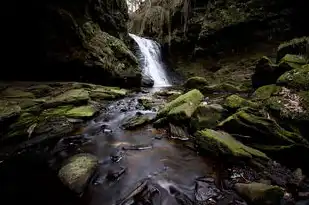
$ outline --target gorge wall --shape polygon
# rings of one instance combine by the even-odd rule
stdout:
[[[4,20],[2,25],[3,31],[0,36],[3,41],[1,46],[2,50],[1,61],[3,62],[1,76],[1,80],[61,80],[86,81],[103,84],[113,84],[129,86],[139,86],[141,77],[137,59],[128,48],[130,40],[127,31],[127,26],[128,14],[127,5],[125,0],[80,0],[76,1],[68,0],[64,1],[54,0],[46,0],[42,1],[34,0],[26,1],[15,0],[13,1],[7,1],[2,4],[1,19]]]
[[[235,51],[240,50],[255,42],[277,39],[283,40],[308,33],[308,28],[305,28],[302,23],[306,16],[305,5],[304,1],[300,0],[292,1],[283,1],[277,0],[273,1],[261,0],[209,0],[205,1],[201,0],[175,0],[171,1],[163,0],[154,0],[149,7],[149,4],[145,4],[131,16],[130,30],[134,33],[152,37],[158,40],[168,48],[170,54],[174,57],[181,55],[183,57],[204,57],[210,54],[212,55],[231,50]]]

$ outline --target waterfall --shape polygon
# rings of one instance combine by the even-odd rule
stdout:
[[[168,77],[161,62],[161,56],[160,47],[158,43],[154,41],[134,35],[135,34],[129,34],[131,38],[133,38],[138,45],[142,55],[141,64],[144,77],[145,76],[147,76],[151,78],[154,82],[154,87],[164,87],[172,85],[169,81]]]

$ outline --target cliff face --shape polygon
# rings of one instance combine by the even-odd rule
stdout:
[[[141,76],[136,57],[132,53],[127,46],[129,39],[126,25],[128,18],[127,6],[125,0],[79,0],[75,1],[69,0],[62,1],[58,0],[48,0],[42,1],[34,0],[26,1],[14,0],[12,1],[6,1],[2,6],[1,16],[3,20],[1,36],[0,36],[3,41],[2,47],[3,53],[1,57],[4,64],[2,68],[1,78],[9,80],[79,80],[107,84],[136,85],[140,84]]]
[[[292,2],[277,0],[272,1],[266,0],[209,0],[205,1],[201,0],[175,0],[171,1],[163,0],[154,0],[150,8],[148,5],[142,6],[136,13],[131,16],[130,29],[132,32],[150,36],[169,46],[170,51],[173,55],[192,56],[202,57],[208,54],[218,53],[227,50],[236,50],[245,47],[249,44],[259,41],[266,41],[272,39],[282,39],[308,32],[308,29],[301,26],[301,20],[305,18],[305,6],[304,1],[298,0]]]

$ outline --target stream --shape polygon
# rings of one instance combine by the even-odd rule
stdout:
[[[92,153],[98,157],[100,161],[100,169],[98,178],[93,182],[94,186],[90,204],[95,205],[101,205],[104,201],[104,205],[121,204],[132,204],[126,198],[136,189],[140,186],[140,191],[133,197],[138,197],[139,193],[150,196],[140,196],[135,203],[141,200],[140,203],[145,204],[145,200],[157,201],[150,204],[191,204],[185,201],[194,201],[194,192],[198,178],[210,174],[213,170],[206,164],[204,159],[198,156],[196,152],[184,147],[182,143],[177,143],[177,141],[170,141],[165,132],[156,130],[150,125],[133,131],[128,131],[121,128],[122,123],[128,118],[140,113],[147,115],[155,115],[155,112],[149,111],[139,110],[137,99],[141,97],[151,95],[156,90],[152,90],[147,94],[140,93],[112,103],[107,109],[108,111],[91,122],[84,129],[83,136],[89,140],[81,148],[83,151]],[[157,101],[163,101],[158,98]],[[184,202],[180,203],[176,200]]]

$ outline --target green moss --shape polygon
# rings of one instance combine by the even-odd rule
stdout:
[[[62,94],[56,96],[45,102],[45,106],[48,107],[54,107],[67,104],[81,104],[86,103],[89,99],[89,94],[87,90],[83,89],[74,89],[66,91]]]
[[[246,158],[251,158],[256,157],[265,159],[269,158],[263,153],[259,151],[245,145],[235,139],[230,135],[227,133],[220,131],[216,131],[209,129],[204,129],[206,130],[199,131],[196,135],[199,147],[203,150],[202,151],[210,152],[214,155],[219,156],[226,155],[235,157]]]
[[[274,186],[260,183],[253,182],[248,184],[240,183],[235,184],[235,188],[238,193],[246,199],[250,201],[252,203],[257,205],[268,204],[274,205],[279,204],[284,195],[284,193],[283,189],[278,186]]]
[[[206,79],[202,77],[195,76],[190,78],[185,82],[184,87],[188,89],[200,89],[205,86],[209,84],[208,83]]]
[[[85,105],[87,106],[82,106],[73,108],[65,112],[65,116],[73,118],[84,118],[93,117],[98,111],[99,110],[95,107],[91,105]]]
[[[38,122],[39,118],[38,117],[33,115],[29,113],[22,113],[19,117],[16,122],[10,125],[8,134],[7,135],[8,138],[18,136],[27,135],[27,129],[32,125]]]
[[[258,107],[258,104],[255,103],[245,99],[237,95],[231,95],[225,99],[224,106],[225,107],[228,109],[232,110],[236,110],[242,107]]]
[[[56,116],[65,115],[67,111],[73,108],[73,106],[71,105],[67,105],[65,106],[59,106],[55,108],[51,108],[43,111],[41,114],[41,116],[47,117],[50,116]]]
[[[158,118],[166,117],[168,115],[187,117],[191,118],[191,116],[202,100],[204,96],[201,92],[195,89],[194,89],[180,96],[174,100],[165,105],[159,112],[158,114]]]
[[[306,63],[307,61],[306,60],[303,56],[295,55],[287,54],[279,61],[282,62],[287,62],[296,64],[301,65],[307,64]]]
[[[309,64],[307,65],[305,65],[300,68],[295,69],[287,72],[280,76],[278,80],[277,79],[277,84],[282,85],[284,85],[291,88],[302,90],[309,90]]]
[[[253,100],[259,101],[260,100],[265,100],[269,98],[274,95],[278,94],[281,90],[281,87],[274,85],[266,85],[264,86],[263,86],[259,88],[254,92],[252,96]]]

